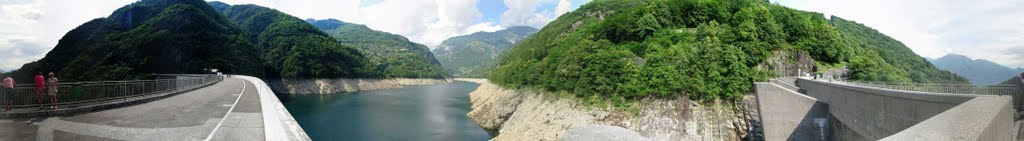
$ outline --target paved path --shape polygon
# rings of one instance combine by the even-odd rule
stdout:
[[[23,119],[0,119],[0,140],[160,140],[264,140],[263,121],[259,95],[251,82],[233,78],[229,78],[217,84],[163,99],[137,105],[66,117],[58,117]]]

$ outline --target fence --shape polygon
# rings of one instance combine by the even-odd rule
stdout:
[[[939,93],[962,94],[970,94],[993,95],[1013,95],[1019,93],[1018,85],[1005,85],[1003,84],[987,86],[978,86],[966,84],[927,84],[905,83],[893,83],[875,82],[853,81],[832,81],[833,83],[837,83],[855,85],[890,89],[912,91]]]
[[[853,85],[900,90],[937,93],[960,94],[994,95],[1007,95],[1013,97],[1013,106],[1019,110],[1024,110],[1024,94],[1023,96],[1019,84],[1000,84],[985,86],[978,86],[967,84],[927,84],[905,83],[892,83],[878,82],[856,81],[843,81],[833,80],[832,83],[846,84]]]
[[[83,104],[88,103],[118,101],[125,100],[136,97],[193,89],[214,83],[219,82],[221,79],[215,75],[160,75],[163,76],[176,76],[172,78],[149,80],[117,81],[87,82],[72,82],[58,83],[56,97],[58,106]],[[48,95],[52,86],[47,85],[37,96],[35,84],[23,84],[15,86],[13,95],[9,94],[5,89],[3,93],[3,103],[13,99],[12,108],[24,108],[49,106],[51,102],[51,96]]]

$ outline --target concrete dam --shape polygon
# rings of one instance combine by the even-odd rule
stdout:
[[[1017,87],[979,90],[973,89],[949,89],[942,91],[909,87],[905,89],[865,85],[838,81],[814,80],[806,78],[790,78],[755,83],[755,87],[759,110],[766,140],[924,140],[932,141],[951,140],[999,140],[1003,141],[1016,139],[1014,113],[1015,100],[1013,96],[1020,92]]]

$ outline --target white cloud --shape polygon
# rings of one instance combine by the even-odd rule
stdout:
[[[503,0],[508,8],[508,10],[503,13],[501,17],[501,24],[505,26],[509,26],[526,25],[535,27],[539,28],[542,27],[555,18],[550,17],[555,13],[547,13],[551,11],[542,11],[538,10],[542,3],[553,2],[553,0]]]
[[[537,28],[542,28],[547,24],[562,15],[576,9],[583,4],[588,3],[592,0],[504,0],[508,10],[503,13],[501,17],[501,25],[506,27],[513,26],[531,26]]]
[[[488,32],[492,32],[504,29],[507,28],[500,25],[494,24],[496,23],[484,22],[486,23],[481,23],[473,25],[467,28],[467,31],[474,31],[478,32],[481,31]]]
[[[571,9],[570,10],[572,4],[570,1],[566,0],[559,0],[557,5],[555,9],[556,9],[555,14],[557,15],[561,15],[570,11]]]
[[[43,1],[24,1],[28,3],[4,5],[0,5],[0,24],[7,25],[22,27],[26,27],[31,25],[37,23],[39,19],[43,14],[42,7],[44,3]]]
[[[1007,66],[1016,67],[1024,66],[1024,52],[1016,53],[1012,51],[1024,47],[1024,21],[1020,17],[1024,12],[1024,1],[1014,0],[969,1],[951,0],[901,0],[897,1],[887,0],[797,0],[795,1],[777,1],[783,5],[797,9],[820,12],[859,22],[871,27],[904,43],[918,54],[925,57],[936,58],[952,53],[967,55],[973,58],[979,58],[993,61]]]
[[[136,0],[104,0],[100,1],[90,0],[11,0],[9,1],[0,1],[0,69],[7,70],[20,68],[23,64],[40,59],[55,46],[58,40],[67,32],[81,24],[93,19],[107,16],[117,8],[130,3]]]

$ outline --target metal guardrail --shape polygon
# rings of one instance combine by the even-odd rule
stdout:
[[[1020,111],[1024,110],[1024,92],[1022,92],[1022,88],[1017,84],[1000,84],[985,86],[978,86],[967,84],[927,84],[905,83],[867,82],[869,81],[852,81],[830,80],[822,80],[833,83],[853,85],[869,87],[881,88],[910,91],[939,93],[954,94],[992,95],[1004,95],[1012,97],[1013,106],[1016,110]]]
[[[1017,85],[1006,85],[1005,84],[985,86],[978,86],[966,84],[928,84],[906,83],[892,83],[878,82],[856,81],[831,81],[832,83],[836,83],[854,85],[899,90],[925,92],[956,94],[968,94],[991,95],[1015,95],[1021,93]]]
[[[221,78],[215,75],[161,75],[164,76],[175,76],[177,78],[148,80],[116,81],[86,82],[58,82],[56,98],[58,106],[62,106],[99,102],[108,102],[125,100],[136,97],[193,89],[203,86],[221,81]],[[42,93],[37,95],[35,84],[22,84],[15,86],[13,97],[4,90],[0,96],[0,102],[8,102],[9,98],[13,98],[12,108],[50,107],[52,97],[48,94],[52,86],[45,86]],[[4,103],[0,103],[0,108],[3,108]]]

